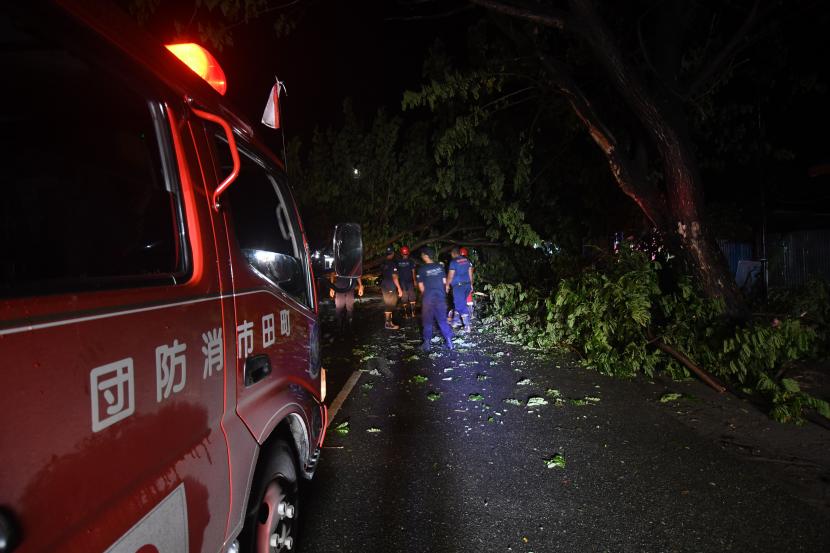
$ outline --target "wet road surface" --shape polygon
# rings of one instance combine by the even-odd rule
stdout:
[[[410,552],[689,551],[830,551],[830,519],[822,512],[794,498],[756,465],[721,449],[666,414],[677,404],[659,402],[666,389],[648,382],[613,379],[576,366],[573,359],[529,351],[505,343],[481,327],[469,335],[459,335],[455,353],[435,343],[430,355],[419,352],[420,330],[415,321],[405,321],[400,331],[384,331],[381,304],[366,300],[357,306],[354,337],[337,339],[324,347],[331,384],[330,399],[355,368],[364,372],[332,423],[316,477],[305,489],[300,552]],[[347,421],[349,433],[339,435],[333,428]]]

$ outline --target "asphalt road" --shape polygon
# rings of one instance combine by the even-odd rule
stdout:
[[[358,305],[355,336],[336,339],[325,349],[333,396],[356,367],[365,371],[333,422],[316,476],[304,491],[300,552],[491,552],[607,551],[612,552],[830,551],[830,521],[825,512],[799,500],[757,464],[730,453],[668,415],[677,402],[660,403],[665,390],[648,382],[616,380],[576,366],[572,359],[528,351],[497,339],[481,327],[462,339],[452,354],[436,343],[430,356],[417,352],[420,330],[412,320],[399,331],[383,331],[381,305],[371,301]],[[531,397],[544,398],[546,405],[527,407]],[[340,435],[333,428],[348,421],[349,433]]]

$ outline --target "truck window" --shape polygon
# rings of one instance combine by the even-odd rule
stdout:
[[[240,174],[226,194],[231,215],[233,228],[240,248],[262,250],[288,255],[296,259],[301,268],[295,279],[277,285],[303,305],[310,306],[307,266],[302,236],[294,216],[293,204],[280,182],[282,175],[269,169],[240,144],[239,149],[241,164]],[[231,170],[228,145],[223,136],[216,136],[216,149],[223,172]]]
[[[3,245],[0,297],[175,282],[174,277],[185,273],[185,260],[177,194],[161,170],[160,134],[165,127],[163,110],[140,93],[135,82],[126,82],[122,76],[28,30],[5,14],[0,14],[0,71],[14,78],[4,79],[4,99],[0,119],[0,153],[3,169],[0,184],[0,241]]]

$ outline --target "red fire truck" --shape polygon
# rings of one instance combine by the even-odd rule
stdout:
[[[3,74],[2,128],[0,326],[0,552],[155,553],[179,552],[286,551],[294,548],[300,479],[312,477],[326,430],[325,374],[320,365],[317,306],[312,261],[282,163],[258,142],[251,127],[237,116],[222,95],[226,84],[221,68],[207,51],[193,45],[166,48],[143,35],[124,13],[95,1],[67,0],[51,4],[36,2],[5,3],[0,10],[0,68]],[[336,273],[350,278],[359,275],[362,250],[359,227],[347,224],[337,227],[332,251]]]

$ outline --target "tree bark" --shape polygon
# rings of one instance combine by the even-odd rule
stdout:
[[[656,228],[665,228],[669,227],[668,211],[665,198],[659,189],[649,183],[640,168],[627,156],[615,137],[594,109],[592,104],[565,68],[554,60],[540,56],[540,60],[552,79],[553,85],[559,93],[565,96],[574,112],[586,128],[595,144],[599,147],[605,156],[612,174],[620,189],[635,203]]]
[[[680,252],[707,297],[723,300],[729,313],[734,315],[743,314],[743,303],[734,281],[729,274],[725,260],[703,224],[703,184],[686,130],[682,109],[670,109],[647,87],[646,82],[626,60],[619,46],[595,9],[593,0],[570,0],[571,12],[552,11],[542,14],[531,10],[508,5],[497,0],[469,0],[493,11],[548,27],[573,33],[588,44],[596,60],[605,71],[614,87],[639,121],[658,151],[662,163],[665,185],[665,197],[645,180],[645,175],[637,175],[614,139],[573,81],[563,76],[568,74],[548,63],[548,69],[560,76],[557,80],[576,113],[607,158],[611,171],[622,191],[632,198],[668,242],[669,247]]]
[[[622,52],[594,7],[592,0],[570,0],[571,5],[584,30],[583,36],[594,52],[596,58],[605,69],[615,87],[638,118],[654,142],[662,161],[671,225],[659,229],[670,241],[678,244],[701,288],[708,297],[722,299],[731,315],[743,313],[743,305],[735,283],[729,274],[725,260],[703,223],[703,184],[684,124],[671,123],[683,118],[683,114],[675,113],[660,104],[656,96],[650,93],[638,72],[625,61]]]

